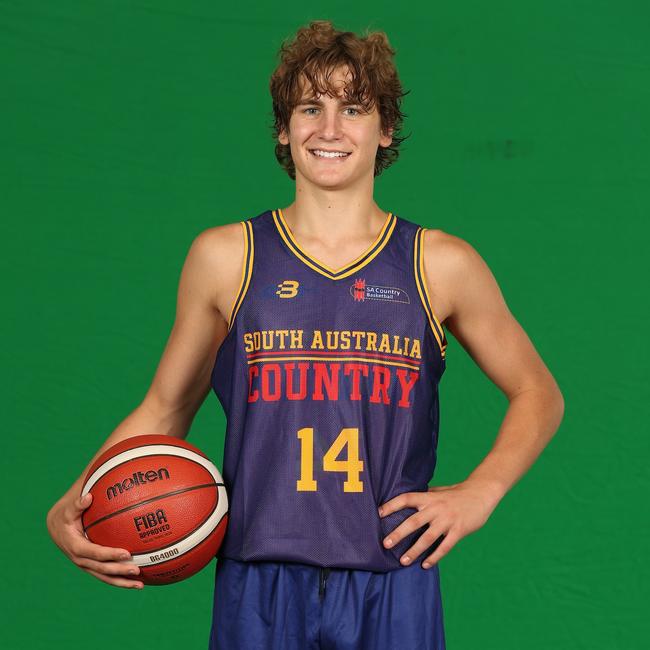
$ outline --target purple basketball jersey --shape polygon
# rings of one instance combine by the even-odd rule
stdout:
[[[217,352],[211,384],[225,411],[227,426],[222,474],[229,497],[229,525],[218,556],[244,561],[265,560],[309,563],[314,565],[385,572],[402,567],[398,560],[426,528],[422,527],[391,549],[384,549],[382,539],[416,510],[408,507],[381,519],[377,506],[403,492],[426,491],[435,469],[439,419],[438,385],[445,368],[446,336],[433,311],[424,278],[423,227],[390,213],[373,245],[359,257],[337,271],[318,261],[298,246],[280,210],[269,210],[242,222],[245,243],[245,260],[239,291],[231,310],[227,335]]]

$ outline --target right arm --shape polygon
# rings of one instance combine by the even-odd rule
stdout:
[[[196,413],[210,391],[210,377],[216,354],[228,330],[228,308],[234,299],[232,285],[241,274],[244,247],[241,223],[237,222],[204,230],[194,239],[184,263],[178,287],[176,317],[172,330],[150,387],[140,405],[124,419],[105,441],[69,489],[50,509],[46,518],[47,529],[57,546],[78,566],[103,582],[122,587],[142,586],[141,582],[126,577],[130,571],[140,572],[135,564],[123,561],[131,558],[125,549],[107,547],[91,543],[82,532],[81,513],[91,504],[91,494],[83,500],[79,496],[87,471],[101,454],[116,443],[134,436],[153,433],[185,438]],[[242,260],[238,269],[232,260]]]

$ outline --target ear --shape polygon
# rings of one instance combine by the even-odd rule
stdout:
[[[379,141],[380,146],[384,147],[388,147],[392,142],[392,136],[395,129],[391,128],[385,134],[382,130]]]
[[[283,145],[287,145],[289,144],[289,140],[285,130],[283,129],[279,131],[278,138],[279,143]]]

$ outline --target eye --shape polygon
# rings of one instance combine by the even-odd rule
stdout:
[[[318,111],[319,109],[315,107],[309,107],[302,110],[302,113],[305,114],[309,115],[313,115],[313,113],[309,113],[309,111]],[[354,111],[354,115],[356,115],[360,114],[360,110],[357,108],[352,107],[348,107],[344,110],[349,111]]]

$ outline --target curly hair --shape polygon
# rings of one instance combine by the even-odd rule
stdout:
[[[278,138],[281,131],[289,134],[289,121],[295,107],[301,98],[301,81],[304,76],[314,92],[319,95],[326,94],[334,98],[336,93],[330,81],[331,74],[336,68],[347,65],[351,78],[344,91],[347,100],[360,104],[370,112],[377,103],[383,134],[393,128],[393,141],[388,147],[378,146],[374,168],[375,177],[397,160],[401,143],[408,137],[398,137],[406,114],[400,111],[401,99],[411,91],[402,92],[402,86],[392,59],[396,51],[390,46],[386,33],[378,31],[369,32],[367,28],[362,38],[351,32],[337,31],[329,20],[315,20],[298,30],[293,40],[283,42],[279,50],[280,62],[272,74],[270,82],[274,119],[272,126],[276,158],[291,178],[296,180],[295,167],[290,151],[290,146],[279,143]]]

